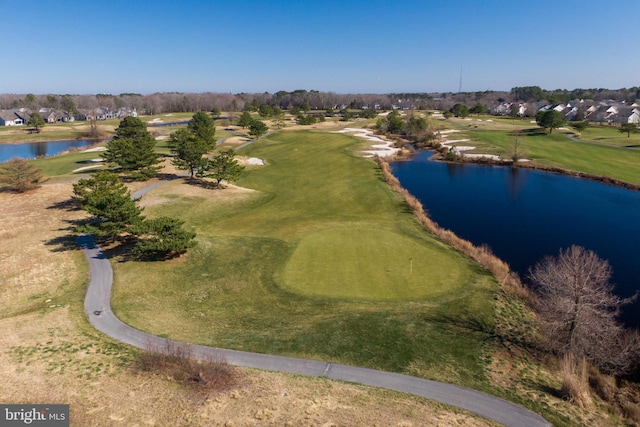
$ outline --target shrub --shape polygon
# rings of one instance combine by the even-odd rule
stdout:
[[[148,344],[148,349],[139,355],[137,366],[140,371],[160,374],[169,378],[184,386],[188,387],[197,392],[203,392],[222,391],[231,388],[237,384],[238,376],[234,369],[219,355],[204,361],[194,360],[192,345],[180,343],[167,340],[164,348],[157,349]]]

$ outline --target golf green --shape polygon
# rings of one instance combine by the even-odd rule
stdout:
[[[450,292],[463,284],[468,274],[466,266],[460,265],[460,257],[442,250],[432,243],[427,245],[422,240],[394,230],[377,229],[370,226],[349,224],[349,226],[325,229],[305,236],[299,243],[284,269],[282,284],[287,290],[305,295],[376,300],[404,300],[436,297]]]

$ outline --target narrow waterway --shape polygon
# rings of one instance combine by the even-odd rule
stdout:
[[[422,151],[410,161],[391,163],[393,172],[407,190],[421,201],[434,221],[477,245],[487,244],[497,256],[507,262],[521,277],[526,278],[528,269],[546,255],[557,255],[560,249],[575,244],[594,251],[602,258],[608,260],[612,267],[616,292],[622,296],[632,295],[640,286],[640,253],[637,246],[640,241],[640,192],[577,178],[524,169],[464,164],[451,164],[428,160],[432,153]],[[628,325],[640,328],[640,302],[624,307],[621,320]]]

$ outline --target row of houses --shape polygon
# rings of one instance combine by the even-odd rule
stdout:
[[[69,122],[80,121],[103,120],[122,118],[130,116],[137,117],[138,115],[136,109],[124,108],[124,107],[114,111],[108,108],[99,107],[94,109],[79,109],[74,113],[63,110],[51,108],[40,108],[37,112],[44,120],[46,123]],[[0,110],[0,126],[18,126],[27,124],[33,112],[25,107],[20,109],[4,110]]]
[[[573,100],[566,103],[540,105],[536,106],[525,103],[503,103],[492,109],[492,113],[498,115],[514,115],[522,117],[529,113],[532,117],[536,112],[543,111],[553,110],[562,114],[567,121],[582,121],[602,123],[631,123],[640,124],[640,101],[629,103],[612,100],[607,100],[596,102],[581,100]]]

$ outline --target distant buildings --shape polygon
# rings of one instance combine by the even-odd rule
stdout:
[[[554,110],[563,114],[567,121],[583,121],[599,123],[633,123],[640,124],[640,101],[630,104],[609,99],[597,102],[586,100],[572,100],[566,103],[554,104],[535,104],[503,102],[490,110],[491,114],[503,116],[514,116],[521,117],[528,116],[533,117],[537,112],[541,111]]]
[[[137,117],[138,114],[135,108],[133,109],[123,107],[113,111],[108,108],[99,107],[94,109],[80,109],[74,112],[51,108],[41,108],[36,112],[48,123],[82,121],[103,120],[123,118],[130,116]],[[0,126],[17,126],[26,124],[33,113],[34,112],[26,108],[19,108],[21,109],[0,110]]]

